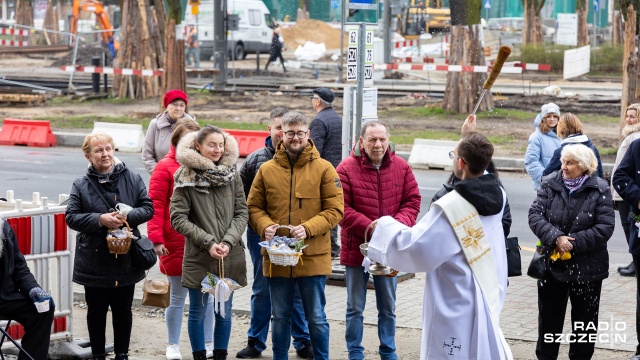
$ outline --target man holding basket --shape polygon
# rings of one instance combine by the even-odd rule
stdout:
[[[327,276],[331,274],[331,247],[329,231],[343,218],[343,195],[341,182],[332,164],[321,158],[309,136],[307,116],[299,112],[288,112],[283,116],[281,136],[282,142],[277,145],[275,157],[261,166],[254,180],[247,200],[251,228],[268,242],[277,234],[305,240],[307,246],[295,266],[273,265],[267,252],[263,250],[263,272],[269,286],[272,308],[272,330],[273,356],[275,360],[287,359],[290,340],[291,316],[295,286],[299,288],[308,324],[315,360],[329,359],[329,327],[324,309],[326,302],[324,290]],[[289,230],[277,230],[279,225],[289,225]]]

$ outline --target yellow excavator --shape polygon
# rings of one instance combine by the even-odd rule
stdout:
[[[430,0],[424,1],[410,0],[410,3],[399,16],[399,25],[400,34],[408,40],[417,39],[421,34],[429,33],[449,31],[451,22],[450,9],[443,6],[442,0]]]

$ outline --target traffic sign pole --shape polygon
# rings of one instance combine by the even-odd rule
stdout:
[[[365,77],[365,57],[366,35],[366,24],[363,22],[359,24],[358,33],[358,43],[357,48],[358,54],[357,81],[356,106],[355,123],[355,136],[358,136],[361,128],[363,109],[363,97]]]

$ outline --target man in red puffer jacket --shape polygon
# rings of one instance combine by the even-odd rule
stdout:
[[[365,230],[370,236],[378,219],[383,216],[390,216],[409,227],[415,225],[420,208],[421,197],[417,183],[411,169],[405,160],[395,155],[394,145],[388,141],[390,135],[386,125],[378,121],[370,121],[362,125],[359,143],[350,156],[341,162],[337,169],[343,187],[344,199],[344,217],[340,223],[341,229],[341,244],[340,263],[346,267],[345,279],[348,294],[345,337],[350,359],[364,359],[364,348],[361,344],[363,333],[363,313],[366,301],[367,284],[369,277],[368,268],[363,266],[363,256],[360,252],[359,246],[364,242]],[[395,345],[395,330],[396,326],[395,307],[397,280],[394,273],[393,277],[373,275],[378,311],[379,354],[383,360],[397,360]]]
[[[154,214],[151,220],[147,224],[148,236],[153,243],[156,254],[160,257],[160,269],[162,273],[166,274],[170,283],[170,304],[166,311],[165,315],[168,334],[168,344],[166,355],[166,360],[181,360],[182,358],[179,348],[180,335],[185,302],[188,291],[181,283],[185,238],[172,227],[170,219],[170,199],[173,193],[174,183],[174,174],[180,166],[176,159],[176,147],[181,138],[188,133],[197,131],[201,128],[195,120],[183,118],[177,121],[172,133],[170,150],[156,165],[151,176],[149,188],[149,196],[153,202]],[[208,354],[213,355],[213,313],[212,298],[210,297],[210,303],[205,316],[205,344]]]

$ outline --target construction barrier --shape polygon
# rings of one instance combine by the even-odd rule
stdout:
[[[116,151],[127,152],[141,152],[144,141],[144,133],[141,124],[127,124],[100,122],[95,122],[94,127],[92,132],[96,133],[98,132],[110,135],[113,139]]]
[[[452,167],[452,161],[449,156],[449,152],[454,150],[458,143],[457,141],[436,140],[418,139],[414,139],[414,143],[408,161],[409,165],[415,168],[427,168],[425,169],[437,168],[446,170],[450,170]]]
[[[239,156],[246,157],[254,151],[264,147],[265,138],[269,136],[269,132],[265,131],[239,130],[231,130],[225,129],[224,131],[228,133],[234,137],[238,143],[239,149]]]
[[[0,35],[5,35],[24,36],[29,36],[29,30],[12,29],[8,28],[0,28]]]
[[[29,46],[29,42],[27,41],[23,41],[5,40],[0,40],[0,46],[20,47],[24,47]]]
[[[56,146],[56,139],[52,131],[49,120],[31,120],[9,119],[5,119],[0,134],[0,145],[21,145],[41,147],[45,147]]]
[[[411,64],[374,64],[373,66],[375,70],[403,70],[408,71],[412,70],[417,71],[434,71],[457,72],[481,72],[485,73],[491,71],[491,66],[472,66],[450,65],[433,65]],[[522,68],[518,67],[505,67],[502,68],[501,73],[511,73],[518,74],[522,73]]]
[[[61,70],[68,72],[98,73],[103,74],[117,74],[126,75],[149,76],[162,76],[163,72],[163,69],[151,70],[138,69],[122,68],[123,69],[107,67],[71,65],[61,66]],[[212,75],[219,74],[220,70],[218,69],[187,69],[184,71],[188,74],[193,74]]]
[[[399,48],[414,46],[418,46],[419,45],[419,41],[417,40],[406,40],[408,41],[404,41],[394,42],[394,48],[398,49]]]
[[[551,71],[551,65],[549,64],[524,63],[523,63],[517,61],[513,62],[505,62],[502,68],[507,67],[518,67],[524,69],[522,70],[541,71]],[[494,61],[490,61],[490,65],[493,65]]]
[[[418,57],[402,57],[398,58],[394,58],[394,63],[425,63],[444,64],[448,64],[449,59],[445,58],[438,58]]]
[[[52,330],[51,340],[61,340],[70,341],[74,338],[72,333],[73,291],[71,280],[73,261],[73,234],[68,228],[65,221],[65,214],[66,206],[50,206],[46,197],[41,198],[37,197],[37,201],[40,206],[36,208],[25,209],[22,205],[26,204],[19,200],[10,201],[4,206],[13,206],[15,210],[5,211],[0,211],[0,217],[5,219],[12,227],[16,235],[19,248],[24,255],[30,269],[40,286],[51,294],[56,305]],[[13,338],[19,341],[24,335],[24,327],[16,322],[12,322],[8,332]],[[8,341],[3,344],[3,349],[14,346]],[[12,199],[13,193],[7,192],[7,197]],[[60,195],[59,200],[65,199],[67,195]],[[5,327],[7,322],[3,321],[0,326]]]

